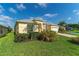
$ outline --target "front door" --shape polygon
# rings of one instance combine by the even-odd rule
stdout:
[[[27,32],[30,33],[28,32],[33,32],[33,29],[34,25],[32,24],[27,24]]]

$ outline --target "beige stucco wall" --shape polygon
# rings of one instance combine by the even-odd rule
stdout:
[[[27,33],[27,24],[23,23],[19,23],[18,26],[19,33]]]
[[[39,32],[43,31],[47,29],[47,27],[46,29],[47,25],[40,21],[36,21],[37,24],[33,25],[35,26],[35,29],[32,30],[35,32]],[[17,25],[18,29],[18,32],[21,33],[27,33],[28,31],[27,27],[27,23],[18,23],[18,27]],[[52,26],[51,25],[49,29],[53,31],[58,32],[59,28],[59,26],[53,25]],[[49,27],[49,26],[48,25],[48,27]],[[16,30],[17,30],[17,29],[16,28]]]
[[[44,30],[48,29],[46,28],[46,24],[43,24],[43,30]]]
[[[57,32],[58,32],[59,28],[59,26],[51,26],[51,30]]]
[[[35,32],[39,32],[38,28],[39,26],[38,25],[34,25],[35,28],[32,30]]]
[[[41,27],[39,30],[38,28],[35,30],[40,32],[43,31],[43,22],[39,21],[35,21],[38,25],[39,23],[38,27],[42,26]]]
[[[27,29],[27,23],[18,23],[18,32],[21,33],[27,33],[28,32]],[[39,21],[35,21],[38,23],[35,25],[33,26],[37,27],[32,31],[36,32],[40,32],[38,28],[39,28],[39,25],[36,25],[38,24],[42,25],[41,26],[40,30],[43,31],[43,22]]]

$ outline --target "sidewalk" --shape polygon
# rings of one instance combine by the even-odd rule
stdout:
[[[72,37],[76,37],[78,36],[68,34],[58,33],[58,35],[64,36],[72,38]]]

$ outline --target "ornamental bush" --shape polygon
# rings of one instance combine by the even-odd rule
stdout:
[[[37,37],[38,37],[40,33],[38,32],[31,32],[28,34],[28,38],[32,40],[33,39],[37,39]]]
[[[75,37],[77,38],[72,38],[72,42],[77,43],[79,44],[79,37]]]
[[[62,33],[66,33],[66,31],[65,27],[61,26],[59,28],[59,32]]]
[[[5,37],[7,35],[5,34],[1,34],[0,37],[1,39],[1,37]]]
[[[38,37],[38,40],[49,41],[49,42],[54,41],[57,35],[56,36],[56,32],[52,31],[42,31]]]
[[[31,32],[27,34],[19,34],[15,35],[15,40],[13,41],[18,42],[19,42],[27,40],[33,40],[31,39],[35,40],[36,39],[44,41],[50,41],[48,42],[54,41],[57,35],[56,32],[52,31],[43,31],[41,32]]]
[[[15,40],[13,41],[18,42],[19,42],[23,41],[28,40],[28,34],[18,34],[16,35],[15,36]]]

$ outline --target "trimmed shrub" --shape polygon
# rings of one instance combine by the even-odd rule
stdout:
[[[65,27],[61,26],[59,28],[59,32],[62,33],[66,33],[66,31]]]
[[[7,35],[5,34],[1,35],[0,34],[0,38],[3,37],[5,37]]]
[[[13,41],[18,42],[19,42],[27,40],[38,39],[36,38],[40,35],[39,34],[38,32],[30,32],[27,34],[15,34],[15,33],[14,31],[14,36],[15,40]]]
[[[37,39],[37,37],[38,37],[40,33],[38,32],[31,32],[28,34],[28,38],[32,40],[33,39]]]
[[[18,42],[19,42],[23,41],[28,40],[28,34],[18,34],[16,35],[15,36],[15,40],[13,41]]]
[[[57,35],[56,36],[56,32],[52,31],[44,31],[40,32],[31,32],[27,34],[19,34],[15,35],[15,40],[13,41],[18,42],[25,41],[26,40],[30,40],[34,39],[35,40],[36,39],[44,41],[50,41],[48,42],[54,41]],[[15,34],[15,33],[14,32],[14,34]]]
[[[42,31],[38,37],[38,40],[49,41],[50,42],[54,40],[55,40],[56,36],[57,36],[56,33],[57,32],[51,31]]]
[[[77,43],[79,43],[79,37],[75,37],[77,38],[72,38],[72,42]]]

